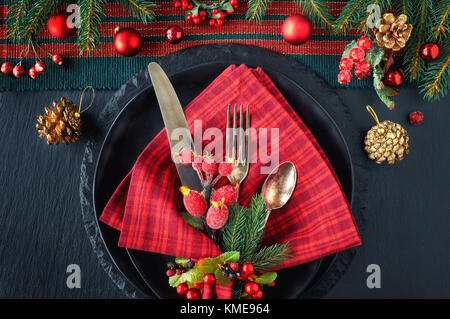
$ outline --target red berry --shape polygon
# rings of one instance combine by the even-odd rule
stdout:
[[[227,206],[226,206],[221,203],[213,201],[211,201],[211,205],[207,212],[206,221],[208,226],[213,229],[219,229],[223,227],[226,223],[228,219],[229,212]]]
[[[193,19],[194,24],[200,24],[200,18],[196,17],[194,18]]]
[[[273,281],[267,285],[270,287],[274,287],[276,285],[275,282],[276,281]]]
[[[193,4],[189,3],[187,7],[188,10],[189,8],[189,10],[193,8]]]
[[[246,275],[250,275],[254,273],[254,266],[250,263],[244,263],[242,266],[242,273]]]
[[[256,299],[261,299],[263,296],[262,290],[259,290],[251,296],[253,297],[251,298]]]
[[[340,62],[339,65],[339,69],[342,70],[351,70],[353,66],[353,61],[351,59],[347,58],[343,58]]]
[[[219,10],[218,12],[218,9],[213,9],[212,12],[212,14],[218,14]]]
[[[200,290],[203,289],[204,285],[204,283],[202,282],[198,282],[200,283],[193,283],[193,287],[196,289]]]
[[[181,275],[182,274],[182,270],[180,269],[176,269],[176,275]]]
[[[7,74],[11,73],[13,69],[13,65],[9,62],[4,62],[1,66],[1,71],[2,73]]]
[[[202,17],[206,16],[207,15],[206,11],[202,10],[200,11],[199,12],[199,16]]]
[[[32,79],[36,79],[38,78],[40,74],[35,68],[36,67],[31,67],[29,70],[29,75]]]
[[[200,294],[199,290],[198,290],[194,288],[190,289],[186,292],[186,298],[189,299],[199,299],[201,298],[201,294]]]
[[[22,77],[25,73],[25,70],[22,65],[16,65],[13,69],[12,71],[14,76],[17,78],[18,78]]]
[[[181,1],[175,1],[174,6],[176,8],[178,8],[182,6]]]
[[[221,162],[223,163],[219,163],[218,170],[219,174],[222,176],[226,176],[230,175],[233,169],[233,167],[231,163],[229,162]]]
[[[349,58],[355,62],[360,62],[364,60],[365,54],[364,50],[358,47],[353,47],[349,52]]]
[[[175,271],[171,269],[169,269],[166,271],[166,275],[169,277],[173,277],[171,276],[175,275]]]
[[[224,20],[222,19],[217,19],[216,22],[215,27],[218,28],[222,26],[224,22]]]
[[[346,70],[342,70],[338,75],[338,82],[341,84],[348,84],[351,80],[352,76],[350,71]]]
[[[34,67],[35,68],[37,72],[41,73],[45,72],[47,67],[45,63],[42,61],[37,61]]]
[[[193,190],[191,190],[185,186],[181,186],[180,189],[183,195],[183,202],[185,207],[188,212],[189,213],[194,216],[200,216],[204,215],[207,209],[207,204],[205,199],[202,194],[197,191]]]
[[[217,163],[215,162],[213,157],[205,157],[202,163],[202,170],[207,174],[216,174],[217,170]]]
[[[209,22],[210,26],[214,26],[216,22],[216,20],[214,19],[210,19]]]
[[[237,273],[236,276],[237,279],[242,280],[247,280],[248,276],[249,275]]]
[[[255,282],[248,282],[245,286],[245,291],[248,295],[252,295],[259,291],[259,285]]]
[[[188,15],[187,15],[185,19],[187,22],[191,20],[192,19],[192,15],[190,14]]]
[[[217,202],[222,202],[224,205],[229,206],[236,201],[238,194],[238,192],[236,188],[231,185],[225,185],[216,190],[211,198],[212,201]]]
[[[372,41],[370,38],[363,36],[358,39],[356,45],[362,49],[365,51],[363,52],[368,52],[372,47]]]
[[[189,289],[187,284],[186,283],[182,283],[178,285],[176,289],[178,294],[183,295],[189,290],[187,289]]]
[[[186,166],[191,164],[192,163],[194,159],[194,155],[192,151],[193,150],[183,148],[180,152],[176,154],[177,158],[180,162],[181,164]]]
[[[371,68],[369,63],[365,60],[355,64],[354,74],[359,78],[357,79],[363,79],[369,76],[371,71]]]
[[[237,4],[233,6],[233,9],[236,10],[239,8],[239,5]]]
[[[208,273],[203,276],[203,283],[206,285],[210,285],[214,284],[216,279],[215,278],[214,274],[213,274]]]
[[[226,12],[221,11],[221,12],[218,13],[219,17],[219,19],[224,19],[226,16],[227,15]]]
[[[410,123],[414,125],[418,125],[422,123],[423,121],[424,116],[423,115],[420,111],[414,111],[416,112],[411,112],[409,115],[409,119]]]
[[[238,4],[238,1],[236,0],[231,0],[229,1],[230,5],[233,5],[231,6]]]
[[[235,272],[237,272],[239,269],[239,264],[236,262],[231,262],[229,265],[232,271],[233,270]]]
[[[55,55],[52,55],[52,59],[53,63],[57,64],[58,65],[62,65],[64,60],[64,59],[61,55],[57,54],[53,54]]]

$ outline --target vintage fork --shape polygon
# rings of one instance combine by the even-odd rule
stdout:
[[[232,185],[239,186],[248,174],[250,161],[250,129],[250,120],[249,105],[247,105],[247,109],[245,115],[245,128],[243,127],[244,119],[243,104],[240,105],[239,123],[239,127],[237,127],[237,109],[235,103],[233,113],[233,119],[231,119],[230,109],[230,105],[228,105],[227,114],[226,143],[226,160],[232,159],[233,171],[228,177]],[[233,126],[231,128],[231,122],[233,122]]]

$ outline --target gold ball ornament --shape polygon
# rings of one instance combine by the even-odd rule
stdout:
[[[409,153],[409,137],[406,130],[399,124],[388,120],[381,122],[379,122],[375,113],[371,107],[367,105],[367,109],[371,114],[377,123],[368,131],[364,142],[365,146],[365,150],[367,153],[369,158],[373,160],[378,164],[380,164],[386,161],[389,164],[393,164],[403,159],[405,155]]]

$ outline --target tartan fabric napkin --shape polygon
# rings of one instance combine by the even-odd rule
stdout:
[[[225,132],[226,122],[226,105],[250,104],[251,122],[253,128],[279,128],[279,162],[291,161],[295,164],[298,174],[296,189],[287,205],[271,214],[267,224],[266,233],[263,242],[269,244],[290,241],[291,252],[294,257],[278,266],[277,270],[311,261],[361,244],[361,240],[347,201],[331,166],[314,137],[298,116],[289,105],[267,75],[260,68],[251,69],[244,65],[238,66],[232,65],[219,76],[193,101],[184,110],[190,128],[193,129],[193,121],[201,119],[203,130],[212,127],[218,127]],[[178,189],[180,183],[175,167],[170,157],[170,150],[165,129],[162,130],[147,146],[137,160],[133,168],[118,187],[107,204],[100,218],[101,221],[120,231],[119,246],[169,255],[196,258],[207,256],[216,256],[222,252],[202,233],[190,227],[179,217],[178,212],[183,210],[181,194]],[[241,186],[239,203],[246,206],[255,192],[259,192],[267,175],[262,175],[259,170],[262,164],[258,162],[250,165],[249,174]],[[271,149],[270,136],[266,136],[269,142],[268,148]]]

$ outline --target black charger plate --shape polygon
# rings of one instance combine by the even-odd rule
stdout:
[[[130,100],[116,119],[105,139],[97,165],[94,184],[94,198],[97,216],[99,216],[114,190],[132,166],[140,153],[148,143],[163,127],[163,123],[153,90],[150,84]],[[353,185],[353,171],[350,156],[344,138],[332,119],[319,103],[296,83],[281,73],[264,65],[265,71],[312,132],[327,155],[334,168],[348,199],[351,200]],[[318,282],[334,260],[335,254],[319,260],[280,271],[276,287],[265,290],[265,296],[275,298],[298,298],[314,283]],[[168,287],[167,280],[164,275],[165,263],[172,257],[133,250],[128,250],[129,257],[149,289],[141,289],[146,296],[160,298],[173,298],[177,297],[173,288]],[[215,62],[198,65],[170,76],[171,81],[176,90],[182,105],[186,105],[193,99],[228,66],[228,62]],[[135,277],[135,269],[130,269],[130,262],[125,256],[125,249],[117,247],[119,233],[101,224],[100,229],[111,256],[125,275],[138,287],[142,287],[141,279]]]

